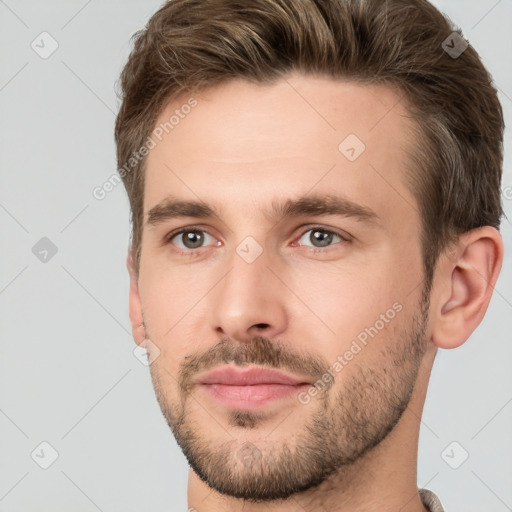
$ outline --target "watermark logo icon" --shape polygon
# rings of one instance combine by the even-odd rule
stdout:
[[[366,147],[364,143],[354,134],[350,134],[339,144],[338,149],[349,161],[353,162],[365,151]]]
[[[241,258],[249,264],[253,262],[262,254],[263,250],[262,246],[251,236],[247,236],[237,247],[236,251]]]
[[[43,59],[47,59],[58,49],[59,45],[56,39],[52,35],[45,31],[42,31],[31,43],[31,48]]]
[[[261,452],[256,446],[249,442],[246,442],[240,449],[237,453],[237,458],[243,463],[245,467],[251,467],[255,461],[261,460]]]
[[[442,43],[441,45],[443,49],[452,59],[456,59],[460,57],[468,47],[469,45],[468,41],[463,38],[458,32],[452,32]]]
[[[57,451],[48,441],[43,441],[33,450],[31,454],[31,458],[43,469],[47,469],[56,461],[59,456]]]
[[[458,469],[469,458],[469,454],[461,444],[456,441],[452,441],[441,453],[441,458],[453,469]]]
[[[133,353],[139,362],[145,366],[150,366],[160,355],[160,350],[157,345],[147,338],[133,350]]]
[[[46,263],[55,256],[58,250],[57,246],[47,237],[42,237],[32,248],[32,252],[42,263]]]

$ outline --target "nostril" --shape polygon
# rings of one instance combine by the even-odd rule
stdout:
[[[264,323],[258,323],[260,324],[255,324],[255,327],[262,329],[269,327],[269,325]]]

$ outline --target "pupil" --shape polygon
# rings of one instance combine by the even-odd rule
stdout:
[[[333,235],[325,232],[319,231],[313,231],[311,234],[310,238],[313,245],[319,243],[318,247],[324,247],[329,245],[332,240]]]
[[[203,241],[203,236],[200,232],[194,231],[193,232],[189,232],[184,234],[184,245],[189,248],[196,248],[201,246]]]

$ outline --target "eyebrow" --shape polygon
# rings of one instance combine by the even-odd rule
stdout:
[[[273,221],[279,221],[288,217],[311,216],[334,215],[353,218],[374,225],[379,224],[379,217],[374,211],[367,207],[356,203],[346,198],[328,193],[327,195],[309,195],[284,201],[273,201],[270,212],[264,212],[266,217]],[[202,201],[186,201],[180,200],[173,196],[169,196],[150,209],[147,215],[146,225],[155,226],[170,219],[188,217],[202,219],[215,218],[220,220],[221,216],[219,211]]]

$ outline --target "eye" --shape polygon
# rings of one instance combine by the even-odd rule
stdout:
[[[333,241],[336,243],[346,241],[348,241],[348,237],[346,238],[332,231],[325,229],[321,227],[315,227],[309,229],[303,233],[298,241],[298,245],[308,245],[305,241],[310,242],[312,247],[316,248],[320,248],[327,247],[333,245]]]
[[[188,250],[202,248],[207,240],[215,241],[214,238],[203,230],[192,228],[182,229],[172,234],[167,238],[167,242],[173,244],[178,248],[186,251]],[[220,241],[215,244],[220,246]]]
[[[194,252],[193,249],[200,249],[209,245],[222,245],[222,243],[202,229],[192,227],[187,228],[183,228],[166,236],[166,243],[170,243],[183,252]],[[349,242],[349,236],[343,236],[330,230],[320,227],[313,227],[303,232],[299,240],[291,245],[303,245],[312,247],[318,249],[324,248],[342,242]]]

